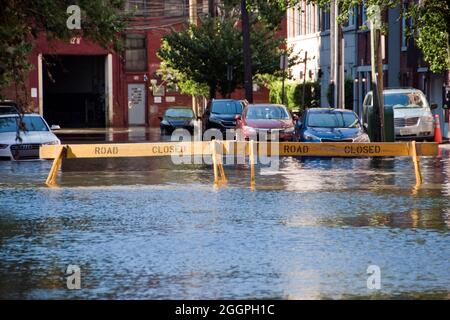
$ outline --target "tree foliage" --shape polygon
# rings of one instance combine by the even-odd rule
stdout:
[[[207,18],[198,26],[192,25],[186,30],[171,33],[163,38],[162,45],[158,52],[158,56],[163,62],[163,68],[174,71],[165,74],[160,71],[165,81],[177,83],[181,87],[186,86],[185,80],[192,81],[190,89],[207,85],[209,89],[209,97],[214,97],[217,90],[224,96],[243,86],[243,66],[242,35],[237,26],[237,20],[231,19],[223,20],[219,18]],[[254,74],[276,73],[279,69],[279,62],[282,51],[281,46],[285,39],[275,37],[275,32],[264,24],[260,23],[254,25],[251,31],[252,67]],[[228,79],[229,69],[232,69],[232,79]],[[198,86],[191,86],[194,82]]]
[[[76,35],[81,35],[86,39],[97,43],[106,48],[117,49],[120,45],[120,38],[118,34],[123,28],[125,22],[121,13],[124,1],[118,0],[0,0],[0,94],[5,87],[14,84],[19,89],[24,86],[24,80],[32,67],[28,61],[29,54],[33,48],[33,43],[42,32],[48,40],[58,39],[65,41]],[[66,24],[69,15],[66,8],[71,5],[78,5],[81,9],[81,30],[70,30]]]
[[[303,112],[304,110],[313,106],[320,106],[320,83],[317,81],[313,82],[305,82],[307,83],[299,82],[285,82],[285,96],[284,103],[290,110]],[[270,92],[269,95],[269,99],[271,103],[281,104],[283,100],[282,97],[282,82],[278,80],[270,83],[269,88]],[[303,93],[305,95],[303,98]]]

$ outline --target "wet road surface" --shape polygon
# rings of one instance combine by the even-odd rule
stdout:
[[[250,171],[247,165],[225,167],[229,183],[225,187],[213,188],[212,166],[172,166],[167,159],[129,159],[119,165],[110,159],[65,165],[67,170],[60,174],[60,188],[49,189],[43,185],[51,163],[46,161],[28,162],[0,162],[0,298],[41,299],[67,298],[122,299],[241,299],[400,298],[450,298],[450,159],[446,150],[440,158],[425,158],[421,161],[424,185],[417,189],[411,160],[407,158],[377,160],[369,159],[282,159],[279,172],[259,167],[255,191],[249,188]],[[66,289],[66,269],[69,264],[81,266],[81,290]],[[367,289],[368,265],[378,265],[381,271],[381,290]]]

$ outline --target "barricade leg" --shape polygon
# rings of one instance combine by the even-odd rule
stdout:
[[[412,141],[411,144],[411,155],[413,160],[415,172],[416,180],[416,186],[417,186],[421,185],[423,181],[422,178],[420,167],[420,160],[418,154],[417,155],[416,141]]]
[[[255,152],[256,154],[255,147],[256,145],[254,141],[252,139],[249,143],[249,154],[250,158],[251,174],[251,179],[250,184],[253,189],[256,183],[255,176],[255,161],[256,163],[255,156]]]
[[[59,168],[60,168],[62,163],[62,159],[65,155],[67,146],[62,146],[58,148],[57,154],[53,161],[49,174],[46,181],[46,185],[49,186],[55,186],[56,184],[56,180]]]
[[[214,177],[214,183],[216,186],[219,182],[219,178],[218,176],[219,174],[218,170],[217,155],[217,147],[216,142],[214,139],[212,142],[211,140],[212,156],[213,163]]]

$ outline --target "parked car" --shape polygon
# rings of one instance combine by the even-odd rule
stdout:
[[[242,114],[243,109],[247,102],[243,100],[223,99],[213,99],[210,104],[207,108],[204,114],[203,121],[205,130],[211,129],[213,128],[218,129],[224,132],[228,129],[234,129],[236,125],[236,116]]]
[[[44,144],[60,144],[60,140],[54,135],[46,121],[38,114],[24,114],[21,121],[18,113],[14,113],[10,114],[0,114],[0,159],[7,160],[20,160],[39,159],[39,147]],[[59,126],[52,126],[54,129],[59,128]],[[17,138],[19,134],[20,139]]]
[[[246,140],[261,138],[261,134],[267,135],[267,139],[270,139],[270,135],[278,132],[280,141],[294,141],[296,138],[294,120],[292,116],[285,106],[274,104],[249,104],[244,110],[241,117],[239,114],[236,118],[237,121],[236,128],[241,130],[242,138]]]
[[[370,142],[369,136],[367,134],[358,117],[353,111],[341,109],[325,108],[314,108],[304,111],[302,118],[298,121],[297,125],[299,132],[299,140],[303,142]]]
[[[163,116],[159,118],[160,120],[160,127],[162,135],[171,134],[175,129],[182,128],[186,129],[193,133],[195,116],[191,108],[189,107],[169,107],[165,112]]]
[[[5,114],[18,114],[19,112],[19,110],[17,105],[15,102],[8,100],[2,100],[4,101],[0,101],[0,115]]]
[[[430,106],[423,92],[417,89],[409,88],[404,89],[385,89],[383,93],[385,106],[392,106],[394,111],[394,122],[396,139],[421,139],[432,140],[434,137],[434,121],[431,109],[437,108],[436,103]],[[373,93],[368,91],[363,103],[363,109],[365,117],[367,117],[367,107],[373,105]],[[365,122],[367,122],[367,118],[365,118]]]

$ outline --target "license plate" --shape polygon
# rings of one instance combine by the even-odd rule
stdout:
[[[404,136],[405,135],[411,135],[413,134],[411,130],[409,129],[400,129],[400,135]]]

